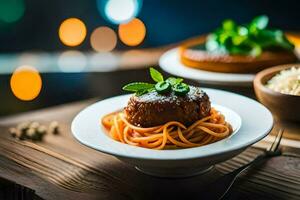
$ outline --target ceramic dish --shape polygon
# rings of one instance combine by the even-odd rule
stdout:
[[[161,56],[159,60],[159,64],[162,69],[170,74],[194,80],[202,83],[206,83],[220,85],[230,85],[247,86],[251,86],[255,75],[253,74],[241,74],[227,73],[211,72],[203,70],[186,67],[185,65],[181,63],[179,55],[179,48],[175,48],[166,52]]]
[[[229,137],[211,144],[199,147],[175,150],[155,150],[132,146],[115,141],[108,136],[105,130],[101,125],[100,120],[105,114],[122,109],[126,105],[130,95],[119,96],[107,99],[94,104],[81,111],[73,120],[71,129],[74,136],[78,141],[87,146],[104,153],[110,154],[127,163],[135,167],[142,172],[153,175],[163,177],[183,177],[190,176],[205,172],[215,164],[226,160],[238,154],[254,143],[266,136],[270,131],[273,125],[273,119],[271,113],[263,106],[259,103],[246,97],[228,92],[212,89],[203,89],[209,96],[213,106],[224,114],[226,119],[233,127],[234,133]]]
[[[276,65],[291,63],[296,62],[297,60],[296,52],[284,50],[280,51],[273,51],[267,50],[263,51],[261,55],[257,57],[241,55],[219,54],[214,54],[210,53],[206,50],[205,45],[207,39],[206,35],[205,35],[190,39],[182,43],[179,47],[179,52],[180,60],[185,66],[207,71],[219,72],[224,73],[256,73],[266,68]],[[287,37],[292,38],[293,36],[289,34],[286,34]]]
[[[265,106],[269,108],[275,116],[283,120],[296,121],[300,122],[300,96],[285,94],[271,90],[265,86],[268,80],[269,80],[275,75],[281,71],[288,69],[292,67],[300,67],[300,64],[289,64],[285,65],[281,65],[270,68],[262,71],[256,75],[254,82],[254,87],[256,95],[261,103],[262,102]]]

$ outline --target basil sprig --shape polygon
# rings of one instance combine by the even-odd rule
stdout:
[[[271,29],[267,28],[269,22],[269,18],[265,15],[260,16],[256,17],[249,23],[245,25],[239,25],[231,20],[227,20],[223,21],[222,26],[209,35],[206,42],[205,46],[207,51],[214,53],[229,54],[250,55],[255,57],[260,55],[265,50],[285,50],[290,51],[294,50],[294,45],[289,41],[281,30],[277,29]]]
[[[170,77],[165,80],[164,79],[163,75],[158,71],[153,68],[150,68],[150,74],[151,78],[157,83],[154,84],[142,82],[136,82],[130,83],[126,85],[122,88],[123,90],[133,92],[138,96],[145,94],[149,92],[155,91],[160,94],[162,94],[170,92],[170,91],[174,91],[175,94],[180,96],[184,95],[189,92],[190,88],[187,84],[183,83],[183,79],[181,78]]]

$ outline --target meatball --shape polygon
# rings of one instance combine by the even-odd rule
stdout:
[[[200,119],[209,115],[211,107],[208,95],[203,91],[197,87],[190,86],[190,92],[183,96],[178,96],[171,92],[167,94],[159,94],[155,91],[139,96],[133,95],[130,99],[127,105],[124,110],[128,121],[133,124],[137,126],[144,127],[149,127],[161,125],[166,123],[170,121],[177,121],[182,123],[187,126],[191,125],[191,124]]]

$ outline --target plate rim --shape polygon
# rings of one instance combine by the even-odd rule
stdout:
[[[185,66],[181,63],[178,60],[174,60],[175,64],[185,68],[185,71],[188,70],[188,73],[196,73],[199,77],[200,78],[192,77],[185,72],[181,73],[180,75],[170,67],[168,66],[174,66],[174,64],[165,64],[165,60],[168,58],[171,59],[171,56],[176,56],[177,59],[179,59],[179,55],[178,53],[179,49],[180,48],[176,47],[171,49],[170,49],[165,52],[160,56],[159,61],[159,66],[165,71],[171,74],[178,76],[182,76],[182,77],[202,82],[203,83],[213,84],[224,85],[230,85],[247,86],[247,87],[252,85],[255,75],[256,74],[240,74],[228,73],[214,72],[191,68]],[[213,75],[217,75],[226,76],[229,78],[226,81],[224,80],[210,79],[207,78],[207,74]],[[229,76],[240,77],[240,79],[241,80],[234,80],[230,79]],[[205,76],[198,75],[202,73],[206,73]],[[226,79],[225,76],[224,79]]]
[[[75,124],[79,117],[85,110],[90,109],[96,104],[100,103],[104,101],[108,101],[122,97],[129,96],[131,95],[122,95],[104,99],[93,104],[85,108],[78,113],[74,118],[71,125],[71,130],[72,134],[75,138],[78,141],[82,144],[88,147],[104,153],[119,157],[134,159],[149,160],[183,160],[196,159],[213,156],[214,155],[224,154],[246,148],[251,145],[259,141],[267,135],[272,129],[274,125],[274,120],[269,110],[261,104],[254,100],[249,98],[242,95],[237,94],[221,90],[206,88],[201,88],[205,91],[212,91],[225,93],[229,95],[233,94],[239,97],[245,98],[261,106],[266,112],[269,116],[271,121],[269,125],[264,132],[259,134],[259,136],[251,140],[237,145],[233,148],[231,147],[227,148],[222,151],[218,151],[216,152],[212,151],[208,153],[202,154],[201,153],[197,154],[193,154],[185,157],[179,156],[172,157],[168,158],[165,156],[162,157],[158,156],[153,156],[153,152],[180,152],[178,151],[184,152],[195,151],[208,146],[205,146],[190,148],[174,150],[156,150],[138,147],[136,147],[118,142],[113,140],[107,136],[106,137],[122,148],[130,149],[141,152],[148,152],[152,155],[143,156],[139,155],[127,155],[125,150],[125,153],[112,149],[113,150],[108,150],[100,146],[96,147],[92,145],[87,143],[80,138],[76,132],[75,128]],[[231,137],[217,142],[216,143],[228,141]],[[232,109],[225,106],[221,105],[222,106],[229,109],[233,111]],[[235,111],[233,112],[237,113],[241,118],[241,115]],[[241,123],[244,123],[243,119]],[[99,122],[99,127],[101,126]],[[211,145],[215,144],[213,142]]]

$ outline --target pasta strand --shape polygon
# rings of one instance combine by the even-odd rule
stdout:
[[[111,138],[117,141],[131,145],[136,146],[153,149],[170,149],[187,148],[201,146],[218,141],[227,137],[232,133],[231,125],[225,121],[225,117],[219,112],[212,108],[209,116],[206,117],[195,122],[188,127],[185,126],[181,123],[176,121],[171,121],[163,125],[146,128],[136,126],[128,122],[123,112],[119,112],[111,113],[103,117],[101,121],[102,125],[107,129]]]

